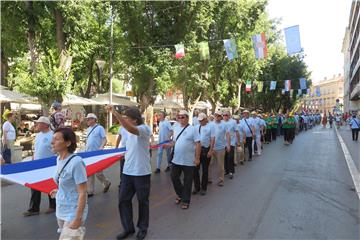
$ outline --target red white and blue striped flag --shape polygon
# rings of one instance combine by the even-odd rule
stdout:
[[[0,178],[12,182],[46,193],[50,193],[52,190],[57,188],[57,186],[53,179],[53,177],[56,171],[56,156],[32,161],[23,162],[6,165],[1,166]],[[125,148],[119,148],[115,149],[109,149],[87,152],[75,153],[82,158],[86,165],[87,177],[108,168],[121,159],[121,157],[125,154],[126,150]],[[158,144],[159,145],[150,146],[151,149],[157,148],[169,142],[168,140]]]

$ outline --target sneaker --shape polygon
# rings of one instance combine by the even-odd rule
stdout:
[[[88,193],[87,197],[88,195],[88,198],[90,198],[94,196],[94,193]]]
[[[221,180],[216,184],[221,187],[224,186],[224,182]]]
[[[195,195],[200,192],[196,190],[194,190],[193,189],[192,194]]]
[[[62,230],[62,228],[58,228],[57,231],[58,234],[61,234]]]
[[[111,181],[110,183],[109,181],[106,187],[104,187],[103,192],[104,193],[108,192],[109,189],[111,185]]]
[[[171,169],[169,165],[165,170],[165,172],[169,172]]]
[[[28,216],[39,215],[40,212],[38,211],[29,210],[25,212],[24,211],[23,216],[27,217]]]
[[[200,190],[200,195],[202,195],[202,196],[206,195],[206,190],[202,190],[204,189]]]
[[[160,173],[160,169],[158,168],[157,168],[154,173]]]
[[[232,179],[233,179],[233,173],[230,173],[230,174],[229,178]]]

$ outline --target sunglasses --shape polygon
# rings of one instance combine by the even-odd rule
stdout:
[[[230,116],[227,114],[223,114],[223,116]]]
[[[184,119],[188,117],[185,116],[178,116],[178,119]]]

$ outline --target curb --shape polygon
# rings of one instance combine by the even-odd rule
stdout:
[[[358,170],[355,165],[350,153],[343,139],[336,128],[335,127],[335,131],[337,135],[339,141],[343,151],[349,171],[353,181],[355,188],[355,190],[360,201],[360,175]]]

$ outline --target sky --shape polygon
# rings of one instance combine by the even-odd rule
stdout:
[[[301,44],[304,50],[306,56],[305,61],[309,69],[312,73],[311,78],[314,82],[318,82],[324,79],[324,77],[330,78],[335,74],[343,73],[344,57],[341,52],[345,29],[348,25],[352,0],[269,0],[267,11],[269,14],[270,18],[278,18],[282,19],[281,23],[279,27],[284,28],[299,24],[300,32]]]

